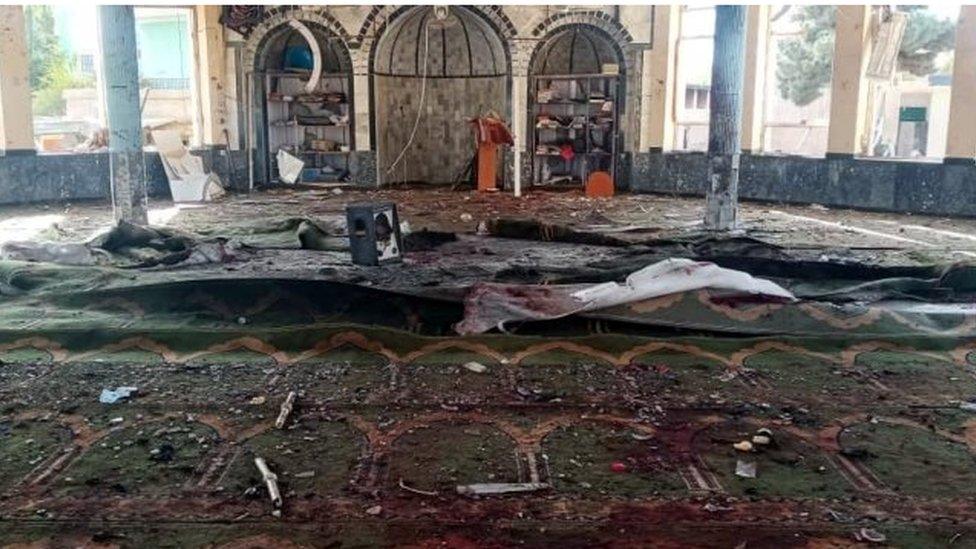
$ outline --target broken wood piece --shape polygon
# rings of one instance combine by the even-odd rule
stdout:
[[[254,462],[260,473],[267,487],[268,492],[275,510],[280,510],[282,506],[282,500],[279,489],[277,479],[277,475],[271,471],[264,459],[260,457],[255,457]]]
[[[550,488],[549,483],[542,483],[531,482],[527,483],[484,483],[464,485],[458,485],[456,489],[458,494],[463,495],[496,495],[514,493],[522,493],[538,491]]]
[[[295,391],[290,391],[281,406],[280,411],[275,423],[275,427],[278,429],[282,429],[287,421],[287,420],[293,409],[296,393]]]

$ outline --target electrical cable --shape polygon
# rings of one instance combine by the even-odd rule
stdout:
[[[423,112],[424,103],[425,103],[428,67],[429,39],[430,20],[425,23],[424,33],[425,37],[424,44],[424,60],[421,84],[421,91],[419,104],[417,113],[411,133],[406,143],[396,158],[386,171],[386,174],[390,174],[396,167],[403,158],[406,152],[413,142],[416,135]]]

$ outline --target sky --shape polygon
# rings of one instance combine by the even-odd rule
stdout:
[[[63,4],[53,6],[55,21],[55,29],[63,45],[73,53],[90,53],[95,51],[95,42],[97,38],[96,8],[94,4],[80,2],[73,4]]]
[[[97,28],[96,4],[84,2],[69,4],[59,4],[53,6],[55,22],[55,30],[61,40],[62,45],[74,54],[85,53],[91,53],[96,52]],[[155,13],[163,13],[171,9],[162,8],[136,8],[136,14],[137,18],[150,12]]]

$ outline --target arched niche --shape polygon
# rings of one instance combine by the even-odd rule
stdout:
[[[305,182],[340,180],[348,176],[350,151],[355,150],[353,73],[350,53],[343,39],[331,29],[316,21],[306,20],[296,16],[270,29],[261,37],[255,50],[253,71],[250,83],[253,102],[254,176],[256,182],[267,183],[278,181],[276,155],[278,148],[284,148],[305,162],[307,168],[318,168],[322,176],[312,176],[312,172],[306,172]],[[312,71],[289,68],[289,48],[311,47],[300,29],[290,24],[293,19],[309,30],[321,54],[321,75],[310,94],[306,88]]]
[[[529,66],[528,126],[533,185],[582,185],[590,174],[596,171],[605,171],[616,177],[616,156],[620,151],[621,121],[625,105],[625,56],[618,43],[603,29],[584,23],[572,23],[555,28],[542,39],[533,54]]]
[[[404,8],[393,15],[372,49],[370,63],[374,104],[373,117],[380,181],[387,182],[451,183],[472,159],[475,147],[470,119],[491,111],[507,119],[510,108],[510,57],[506,43],[492,24],[479,11],[461,6],[449,6],[446,18],[440,18],[430,6]]]

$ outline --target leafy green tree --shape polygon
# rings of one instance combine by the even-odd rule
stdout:
[[[33,112],[39,115],[55,115],[64,113],[65,105],[63,90],[75,87],[86,87],[94,84],[93,79],[79,77],[75,71],[71,58],[61,45],[55,32],[55,25],[53,12],[50,6],[40,5],[31,5],[24,8],[27,22],[29,66],[29,78],[33,96]]]
[[[917,76],[925,76],[937,72],[936,59],[938,54],[953,49],[955,40],[955,26],[952,21],[940,18],[918,6],[906,6],[899,8],[909,13],[907,24],[898,57],[899,69]]]
[[[780,45],[776,72],[779,91],[782,97],[800,106],[809,104],[821,96],[831,79],[832,60],[834,46],[835,6],[799,6],[792,18],[801,25],[801,36],[783,41]]]
[[[29,5],[24,7],[27,22],[28,48],[30,65],[29,70],[30,85],[33,90],[38,90],[46,86],[52,72],[56,70],[59,66],[67,63],[67,56],[58,40],[55,30],[54,16],[51,6],[39,5]]]
[[[800,24],[801,32],[799,36],[782,41],[778,54],[776,71],[778,87],[781,97],[801,106],[809,104],[821,96],[831,81],[836,7],[830,6],[809,6],[797,6],[792,16],[793,20]],[[954,22],[940,18],[918,6],[901,6],[900,10],[907,12],[908,18],[905,33],[899,50],[898,69],[919,76],[923,76],[937,72],[936,59],[939,53],[951,50],[954,44]]]

